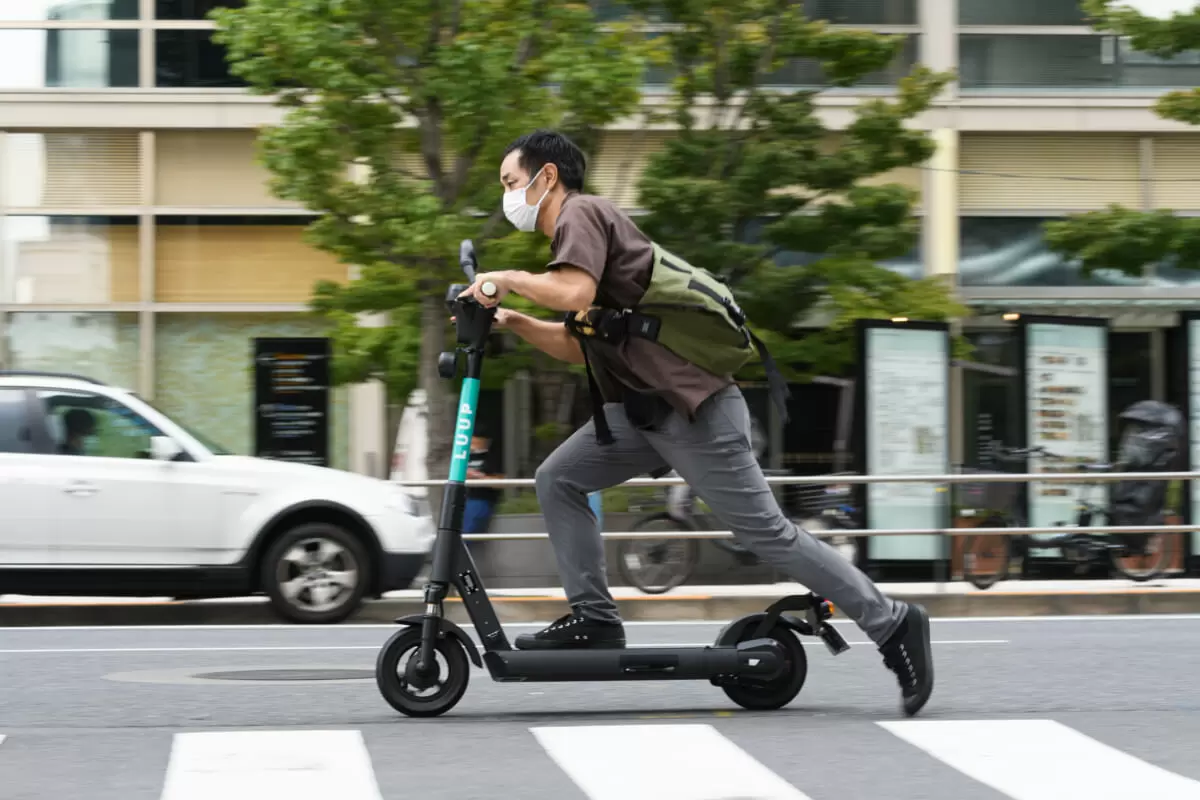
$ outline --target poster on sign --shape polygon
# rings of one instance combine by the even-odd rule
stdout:
[[[309,338],[255,338],[253,351],[255,380],[254,387],[255,455],[261,458],[309,464],[326,467],[330,465],[329,426],[331,339],[313,337]]]
[[[948,326],[942,323],[859,320],[859,379],[862,428],[860,470],[867,473],[889,475],[947,474],[950,470],[949,429],[949,375],[950,343]],[[864,494],[867,527],[881,529],[942,528],[946,521],[946,493],[936,484],[908,483],[869,483]],[[942,538],[936,535],[873,537],[868,544],[869,558],[892,560],[935,560],[944,557]]]
[[[1108,329],[1105,319],[1022,317],[1022,331],[1025,389],[1026,447],[1045,447],[1055,458],[1036,458],[1029,460],[1028,471],[1033,474],[1081,472],[1084,464],[1103,462],[1108,460],[1108,368],[1107,361]],[[1038,527],[1071,524],[1076,514],[1076,503],[1080,487],[1062,483],[1030,482],[1027,491],[1028,525]]]

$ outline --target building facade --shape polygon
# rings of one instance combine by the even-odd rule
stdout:
[[[86,372],[133,387],[168,412],[234,451],[249,452],[252,442],[249,340],[255,336],[320,334],[323,328],[303,313],[314,280],[348,278],[347,267],[301,242],[306,212],[269,194],[266,173],[253,159],[254,129],[280,118],[271,101],[247,95],[228,71],[205,14],[220,0],[9,0],[0,4],[0,365]],[[882,177],[918,188],[924,235],[916,253],[892,266],[908,275],[951,275],[962,298],[980,313],[965,326],[984,359],[1008,359],[1003,313],[1085,314],[1112,318],[1111,396],[1114,407],[1166,393],[1165,333],[1181,310],[1200,304],[1200,272],[1160,270],[1135,279],[1105,274],[1086,279],[1044,248],[1040,225],[1049,219],[1117,203],[1200,214],[1200,133],[1156,117],[1151,106],[1165,90],[1200,85],[1200,53],[1165,62],[1132,51],[1124,41],[1088,29],[1075,0],[805,0],[810,13],[840,24],[905,35],[909,42],[897,64],[851,91],[828,91],[819,100],[828,125],[844,126],[861,96],[884,91],[915,62],[958,71],[961,78],[917,124],[931,131],[939,150],[929,164]],[[336,392],[333,433],[336,466],[378,473],[385,468],[381,397],[369,386]],[[627,207],[634,206],[634,175],[670,132],[636,130],[615,125],[593,163],[597,185]],[[997,390],[987,377],[965,376],[956,403],[967,410],[976,394]],[[778,85],[811,86],[817,72],[800,62],[780,71]],[[959,430],[956,458],[969,458],[970,439]],[[663,90],[647,85],[647,103]]]

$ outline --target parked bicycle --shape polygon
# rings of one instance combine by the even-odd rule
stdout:
[[[1166,485],[1164,481],[1121,481],[1114,486],[1110,502],[1093,500],[1095,490],[1112,482],[1084,481],[1071,531],[1047,536],[1027,535],[987,535],[963,537],[963,576],[977,588],[986,589],[1008,576],[1015,563],[1019,574],[1024,574],[1032,550],[1060,548],[1064,559],[1073,564],[1078,575],[1106,560],[1113,573],[1142,583],[1165,573],[1170,554],[1165,533],[1095,534],[1083,530],[1094,524],[1105,526],[1160,525],[1164,517]],[[1043,447],[999,449],[994,456],[1007,465],[1025,465],[1030,458],[1044,458],[1058,462],[1069,472],[1166,471],[1178,455],[1182,440],[1182,417],[1172,406],[1154,401],[1144,401],[1128,408],[1120,417],[1126,424],[1117,464],[1087,463],[1057,455]],[[982,511],[981,527],[1027,527],[1019,483],[963,484],[959,514]],[[1067,520],[1055,524],[1067,528]]]
[[[668,487],[666,491],[665,510],[642,517],[631,527],[631,531],[660,531],[683,535],[662,539],[621,539],[617,548],[617,567],[623,582],[647,594],[662,594],[684,583],[694,572],[700,560],[700,539],[686,537],[688,532],[722,530],[726,527],[711,512],[698,510],[702,503],[686,485]],[[853,537],[833,534],[838,530],[853,530],[859,528],[856,509],[849,504],[850,491],[847,485],[808,485],[798,486],[802,513],[791,521],[814,535],[831,539],[831,544],[845,557],[854,562],[858,548]],[[760,565],[759,559],[733,539],[709,539],[715,547],[734,557],[738,565],[748,567]],[[789,475],[788,471],[764,470],[764,475]]]

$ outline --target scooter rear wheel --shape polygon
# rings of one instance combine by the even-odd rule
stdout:
[[[740,679],[737,684],[722,686],[723,690],[729,699],[748,710],[775,710],[789,704],[803,688],[807,675],[807,657],[801,642],[793,631],[781,624],[777,624],[767,633],[767,638],[775,639],[784,651],[785,667],[783,673],[774,679],[764,681],[746,678]],[[755,625],[749,625],[737,641],[757,638],[754,634]]]
[[[377,684],[383,697],[393,708],[410,717],[432,717],[445,713],[455,706],[465,693],[469,682],[470,666],[467,655],[458,641],[449,637],[439,637],[435,643],[436,685],[426,690],[418,690],[410,685],[406,675],[409,662],[417,657],[421,640],[421,630],[415,627],[408,627],[395,633],[382,648],[377,659],[376,670]]]

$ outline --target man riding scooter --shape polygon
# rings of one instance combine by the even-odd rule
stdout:
[[[541,631],[517,637],[518,649],[624,647],[625,635],[618,608],[607,586],[603,544],[587,495],[641,475],[676,470],[745,547],[848,614],[876,644],[901,687],[903,712],[913,716],[925,705],[934,687],[929,616],[922,606],[889,598],[864,574],[829,546],[793,524],[780,508],[753,453],[747,404],[731,374],[720,374],[698,366],[706,351],[728,354],[747,333],[735,302],[709,281],[701,287],[729,312],[695,320],[700,339],[688,340],[689,316],[630,314],[656,286],[701,305],[707,299],[692,289],[704,276],[647,238],[630,217],[605,198],[583,194],[585,159],[578,147],[561,133],[536,130],[509,146],[500,168],[505,216],[519,231],[540,231],[551,239],[552,259],[544,273],[509,271],[480,273],[462,294],[491,309],[512,292],[546,308],[568,313],[562,322],[545,321],[500,308],[494,321],[554,358],[588,367],[594,418],[557,448],[536,471],[537,493],[571,612]],[[673,274],[693,275],[690,283],[666,286]],[[771,379],[773,362],[759,349]],[[689,361],[677,349],[695,354]],[[676,350],[662,344],[673,339]]]

